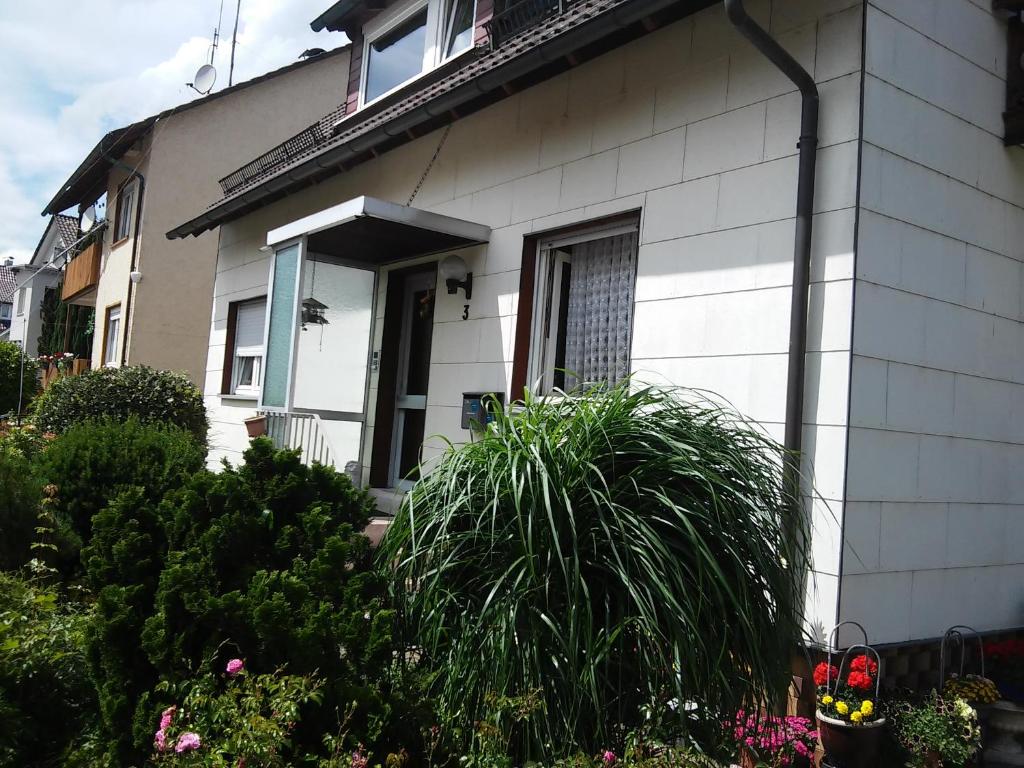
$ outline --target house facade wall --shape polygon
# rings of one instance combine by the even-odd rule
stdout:
[[[347,50],[281,74],[158,121],[146,139],[125,162],[133,166],[142,159],[139,170],[145,177],[141,234],[136,265],[143,278],[134,286],[129,316],[121,322],[129,333],[126,362],[185,372],[195,382],[201,386],[205,372],[218,235],[216,231],[185,240],[168,240],[164,233],[196,210],[200,210],[220,197],[219,179],[329,111],[344,96],[348,65]],[[106,307],[119,302],[127,313],[132,238],[112,248],[110,227],[105,235],[103,266],[98,289],[93,365],[102,365],[103,325]],[[124,172],[115,168],[108,181],[108,220],[115,216],[114,203]]]
[[[937,637],[955,623],[983,630],[1024,625],[1024,375],[1022,296],[1024,245],[1024,151],[1002,144],[1006,66],[1006,26],[986,0],[869,0],[867,11],[861,208],[856,266],[849,456],[841,608],[841,617],[863,621],[875,643]]]
[[[17,269],[15,275],[18,285],[25,285],[24,312],[18,315],[18,291],[14,292],[10,332],[6,339],[21,344],[29,358],[38,355],[38,342],[42,329],[42,318],[40,313],[46,289],[55,287],[60,281],[60,273],[50,271],[30,272],[26,269]],[[58,230],[51,219],[45,236],[33,256],[30,265],[35,267],[44,266],[60,240]]]
[[[131,332],[132,319],[127,305],[133,248],[139,234],[136,229],[136,207],[138,203],[138,190],[133,200],[130,235],[114,243],[114,219],[117,214],[117,200],[119,189],[128,176],[127,169],[116,167],[107,178],[107,204],[105,215],[108,224],[103,233],[100,273],[96,288],[94,329],[91,362],[93,368],[100,368],[105,364],[104,353],[108,343],[117,344],[119,348],[114,359],[118,361],[122,360],[124,345],[124,334]],[[124,163],[138,169],[139,173],[148,178],[149,172],[148,150],[152,138],[146,136],[132,153],[123,159]],[[116,305],[121,307],[121,318],[117,339],[107,340],[106,335],[106,318],[108,309]],[[144,193],[143,198],[144,211],[146,203]]]
[[[659,30],[454,123],[442,151],[414,202],[415,206],[492,226],[490,243],[462,252],[475,278],[469,318],[462,320],[464,298],[437,292],[425,432],[463,443],[470,436],[459,427],[462,391],[509,391],[524,237],[624,211],[642,211],[631,366],[638,378],[714,391],[781,440],[784,415],[800,100],[792,85],[733,31],[719,6]],[[816,78],[822,93],[820,168],[815,210],[805,438],[808,466],[823,499],[816,503],[815,578],[810,607],[818,626],[831,626],[836,614],[845,453],[859,121],[862,3],[857,0],[805,0],[789,3],[750,2],[751,10]],[[229,302],[266,293],[270,259],[261,251],[268,230],[361,194],[405,203],[439,143],[438,131],[222,227],[204,392],[212,422],[210,460],[237,459],[247,443],[241,419],[254,413],[256,405],[219,397]],[[377,380],[371,375],[363,464],[369,463]],[[388,275],[383,271],[376,312],[381,320]],[[427,458],[443,450],[440,439],[427,440]]]

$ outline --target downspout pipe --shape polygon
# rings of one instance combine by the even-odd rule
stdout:
[[[798,508],[800,496],[800,454],[802,447],[805,366],[807,341],[807,318],[811,255],[812,223],[818,138],[819,95],[812,76],[765,30],[748,15],[742,0],[724,0],[725,10],[732,25],[798,87],[802,98],[801,125],[798,147],[799,156],[792,294],[791,300],[784,444],[785,450],[784,479],[787,489]]]

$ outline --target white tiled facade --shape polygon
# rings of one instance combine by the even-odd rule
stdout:
[[[867,7],[860,221],[856,266],[849,456],[841,614],[874,627],[872,640],[895,641],[935,637],[961,622],[982,630],[1024,625],[1024,328],[1021,303],[1024,268],[1024,153],[1002,143],[1006,61],[1006,24],[982,0],[871,0]]]
[[[869,623],[874,641],[928,637],[961,620],[986,626],[1011,622],[1007,599],[1000,614],[937,616],[934,604],[914,614],[912,595],[949,583],[986,584],[981,573],[992,570],[992,586],[1012,574],[992,565],[992,541],[953,545],[981,526],[1002,532],[999,558],[1024,550],[1024,531],[1009,525],[1022,481],[1011,471],[1024,418],[1021,391],[1020,265],[1008,245],[1024,227],[1012,200],[1024,195],[1019,150],[1004,152],[998,139],[1001,105],[1002,53],[960,28],[974,17],[1003,46],[998,22],[969,0],[935,0],[942,12],[921,13],[920,0],[890,1],[886,10],[855,0],[750,1],[748,6],[820,84],[821,114],[812,262],[804,434],[805,470],[814,481],[814,579],[808,594],[809,622],[818,635],[841,615]],[[784,419],[800,100],[793,86],[733,31],[719,6],[671,25],[456,122],[414,205],[492,226],[490,244],[462,252],[475,276],[469,320],[462,320],[463,296],[437,295],[425,432],[461,442],[469,437],[459,426],[462,391],[509,391],[524,236],[628,210],[642,210],[632,361],[637,378],[711,390],[781,439]],[[438,131],[222,227],[206,387],[213,428],[211,460],[237,459],[246,442],[242,420],[253,407],[219,397],[229,302],[266,293],[269,259],[260,250],[268,230],[361,194],[404,203],[438,144]],[[933,31],[954,26],[956,34],[933,54],[928,39],[894,17],[900,8],[923,17],[909,23]],[[939,67],[969,93],[960,106],[916,68]],[[949,146],[941,118],[970,134],[970,145]],[[376,381],[372,375],[363,463],[369,462]],[[907,535],[933,510],[943,525],[925,535]],[[868,73],[862,71],[864,13],[868,13]],[[935,108],[906,90],[934,91]],[[921,122],[916,130],[895,116],[899,108]],[[864,144],[860,137],[862,80],[865,88]],[[386,270],[378,292],[378,321],[382,316]],[[953,470],[954,466],[971,466],[971,482]],[[903,62],[912,48],[928,62]],[[961,118],[985,109],[976,126]],[[988,69],[969,60],[988,52]],[[907,47],[894,63],[891,45]]]

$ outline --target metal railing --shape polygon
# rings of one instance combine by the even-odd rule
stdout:
[[[323,142],[326,137],[321,121],[314,124],[223,178],[219,182],[224,194],[229,194],[270,170],[284,165]]]
[[[547,17],[562,12],[571,4],[573,0],[521,0],[502,3],[496,2],[495,14],[485,23],[491,47],[496,48],[510,38],[534,26]]]
[[[321,418],[317,414],[299,413],[275,410],[264,410],[260,412],[267,417],[267,435],[277,449],[300,449],[303,462],[309,464],[315,462],[334,467],[335,453],[322,425]]]

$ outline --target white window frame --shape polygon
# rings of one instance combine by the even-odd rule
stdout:
[[[122,306],[118,304],[107,308],[105,312],[104,343],[104,355],[103,366],[108,367],[119,367],[119,356],[118,351],[122,325]],[[113,326],[113,333],[110,332]]]
[[[124,184],[118,191],[116,197],[116,203],[115,218],[112,237],[113,244],[117,244],[130,238],[133,234],[133,228],[132,209],[138,204],[134,196],[138,193],[136,180],[132,179]],[[123,205],[124,196],[128,196],[128,205]],[[124,221],[124,231],[121,227],[122,217],[126,217]]]
[[[13,310],[12,304],[4,302],[5,303],[0,303],[0,320],[9,320],[12,318]]]
[[[21,286],[18,291],[17,296],[17,315],[20,316],[24,315],[26,302],[27,286]]]
[[[562,268],[565,263],[572,264],[571,254],[563,250],[577,244],[638,232],[637,222],[619,225],[599,226],[563,236],[557,235],[538,241],[537,249],[533,297],[532,325],[527,370],[527,386],[535,387],[538,393],[543,395],[550,394],[554,387],[554,363],[558,340],[557,333],[551,333],[552,329],[557,329],[557,319],[560,308],[560,295],[556,289],[561,283]],[[554,275],[549,287],[547,280],[549,269]],[[545,327],[545,319],[549,315],[550,323]]]
[[[458,0],[418,0],[400,8],[389,14],[381,16],[364,26],[363,54],[361,64],[359,91],[359,108],[375,103],[442,65],[473,49],[473,41],[465,48],[445,57],[443,53],[446,31],[444,27],[442,9]],[[366,92],[371,44],[423,10],[427,7],[426,37],[422,67],[418,73],[369,101],[366,100]],[[474,33],[477,7],[477,0],[472,0],[473,4],[472,16]]]
[[[235,346],[232,356],[232,365],[230,394],[250,396],[258,399],[262,390],[263,365],[265,356],[267,315],[269,308],[267,297],[257,297],[250,300],[241,300],[236,311],[235,331],[237,334],[237,311],[247,304],[262,303],[264,310],[264,316],[260,326],[263,330],[263,341],[260,345]],[[238,362],[243,358],[254,358],[251,384],[240,384],[241,367]]]

